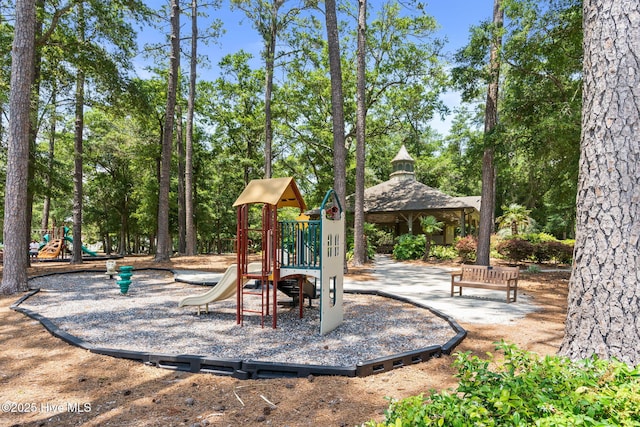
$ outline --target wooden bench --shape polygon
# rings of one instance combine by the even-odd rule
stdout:
[[[506,290],[506,297],[507,303],[516,301],[517,295],[517,287],[519,267],[492,267],[472,265],[473,266],[463,266],[461,271],[451,273],[451,296],[458,295],[462,295],[462,289],[463,287],[499,290]],[[456,286],[459,288],[457,292],[455,290]],[[513,292],[513,297],[510,296]]]

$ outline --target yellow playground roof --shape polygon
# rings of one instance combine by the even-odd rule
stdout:
[[[262,203],[272,205],[276,205],[278,208],[283,207],[296,207],[302,210],[306,210],[306,205],[294,180],[291,176],[282,178],[258,179],[250,181],[233,205],[235,207],[247,204]]]

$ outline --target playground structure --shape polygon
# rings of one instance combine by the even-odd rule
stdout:
[[[256,180],[252,180],[238,198],[233,206],[237,208],[237,307],[236,319],[238,324],[243,324],[245,313],[259,314],[263,328],[265,316],[272,315],[272,327],[277,328],[278,288],[286,283],[283,279],[296,280],[298,285],[289,289],[289,293],[298,293],[299,314],[302,318],[305,292],[309,292],[307,277],[320,282],[320,333],[324,335],[342,324],[343,316],[344,233],[344,213],[334,189],[327,192],[320,209],[320,218],[313,220],[303,214],[307,207],[292,177]],[[261,272],[252,272],[249,268],[249,233],[259,233],[261,237]],[[262,219],[260,228],[251,228],[249,221],[249,208],[255,204],[262,204]],[[301,215],[295,221],[278,221],[278,208],[292,207],[300,210]],[[260,297],[260,310],[245,308],[245,298]],[[245,282],[255,279],[260,285],[258,289],[246,289]],[[317,295],[306,295],[311,299]],[[312,293],[317,294],[317,289],[313,289]]]
[[[66,226],[51,230],[51,233],[47,232],[42,237],[44,241],[39,250],[37,258],[41,260],[43,259],[52,260],[60,257],[64,257],[64,250],[68,242],[73,245],[73,238],[68,235],[70,229]],[[81,246],[81,250],[85,253],[93,257],[98,255],[84,246]]]

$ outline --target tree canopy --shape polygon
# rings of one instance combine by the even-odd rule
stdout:
[[[32,238],[41,229],[67,224],[72,213],[73,187],[74,82],[76,70],[85,72],[82,238],[88,243],[103,242],[104,247],[122,253],[154,249],[158,232],[158,194],[162,167],[168,167],[169,193],[165,207],[171,240],[177,243],[179,162],[176,147],[180,132],[173,132],[170,163],[161,160],[161,143],[167,135],[166,122],[170,32],[168,3],[155,11],[141,2],[119,2],[106,8],[96,2],[86,1],[87,43],[80,47],[75,36],[71,10],[64,5],[38,10],[44,26],[38,44],[41,54],[40,95],[32,113],[35,121]],[[265,135],[271,135],[272,176],[294,176],[309,206],[317,206],[328,188],[335,184],[330,66],[323,6],[310,1],[285,6],[287,33],[278,34],[276,48],[267,57],[274,67],[268,71],[264,60],[244,50],[229,51],[218,64],[210,64],[201,56],[193,106],[193,218],[200,252],[223,250],[235,233],[235,218],[231,204],[249,180],[265,175]],[[416,179],[454,196],[480,194],[483,109],[489,51],[488,22],[480,22],[470,30],[468,45],[447,60],[446,41],[435,36],[438,24],[422,5],[387,1],[367,7],[364,106],[366,120],[364,178],[367,187],[386,180],[391,170],[391,160],[403,143],[416,159]],[[504,44],[501,50],[499,121],[494,137],[497,169],[495,217],[503,215],[500,207],[516,203],[527,209],[539,228],[561,237],[573,235],[580,131],[582,41],[581,2],[574,0],[551,0],[543,2],[505,0]],[[343,93],[346,194],[354,194],[356,165],[357,5],[337,3]],[[5,171],[9,86],[0,84],[0,108],[1,170]],[[176,111],[188,111],[189,72],[181,69],[177,75]],[[147,54],[131,61],[137,33],[152,29],[165,35],[144,48]],[[1,8],[0,38],[10,42],[15,24],[11,9]],[[454,116],[450,132],[443,136],[432,128],[431,120],[447,113]],[[211,40],[225,28],[211,19],[201,21],[203,38]],[[443,93],[455,90],[464,94],[464,102],[452,112],[443,101]],[[190,51],[189,28],[184,27],[180,38],[181,54],[186,58]],[[10,54],[1,51],[0,72],[9,77]],[[198,4],[202,16],[229,4]],[[249,10],[260,10],[253,2],[235,2]],[[172,129],[187,119],[177,114]],[[271,87],[265,87],[269,71],[273,73]],[[183,3],[180,14],[192,13]],[[268,27],[260,27],[262,37]]]

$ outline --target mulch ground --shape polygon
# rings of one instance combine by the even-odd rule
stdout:
[[[355,426],[372,419],[382,420],[390,398],[400,398],[455,387],[454,355],[363,378],[319,377],[243,381],[209,374],[194,374],[160,369],[131,361],[93,354],[65,343],[49,334],[39,323],[9,308],[21,295],[0,296],[0,401],[3,405],[0,426],[206,426],[259,426],[266,425],[289,426]],[[460,324],[468,331],[468,336],[456,350],[472,352],[481,356],[494,351],[496,342],[503,340],[543,355],[555,354],[563,336],[569,273],[563,271],[535,274],[523,273],[518,292],[530,295],[540,310],[509,325]],[[174,257],[170,262],[158,265],[148,257],[128,257],[123,261],[138,268],[151,267],[220,271],[236,260],[234,256]],[[104,268],[104,262],[88,263],[78,266],[62,263],[36,263],[29,270],[30,275],[74,269]],[[349,270],[351,275],[367,278],[367,268]]]

